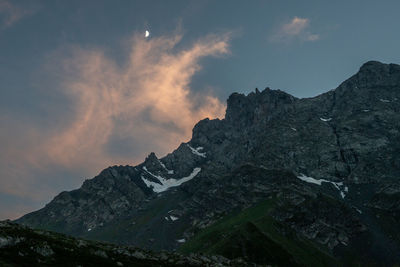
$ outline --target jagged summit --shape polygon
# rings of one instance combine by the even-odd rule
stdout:
[[[152,152],[146,157],[145,162],[153,162],[158,160],[158,159],[155,153],[153,152]]]
[[[389,64],[383,63],[379,61],[376,61],[373,60],[365,62],[361,67],[360,66],[359,72],[369,71],[373,70],[375,71],[379,70],[384,71],[389,71],[395,69],[399,70],[400,66],[400,65],[391,63]]]
[[[374,242],[372,247],[381,249],[371,251],[371,257],[400,255],[400,238],[396,228],[378,218],[385,218],[400,224],[400,209],[390,204],[398,202],[400,169],[400,109],[400,65],[380,63],[372,61],[364,64],[357,73],[344,82],[336,89],[312,98],[299,99],[279,90],[264,89],[246,95],[235,93],[229,97],[225,119],[203,120],[197,123],[193,129],[191,140],[164,157],[159,158],[151,152],[142,164],[135,166],[122,166],[110,168],[91,180],[87,180],[80,189],[60,194],[44,208],[24,216],[18,222],[74,235],[114,242],[138,245],[149,248],[174,250],[190,240],[202,229],[206,228],[235,211],[250,207],[267,199],[274,199],[268,219],[283,227],[280,234],[290,229],[300,237],[326,249],[333,256],[335,249],[353,252],[358,250],[361,242]],[[396,242],[383,233],[391,233]]]
[[[271,114],[278,113],[294,102],[296,98],[289,94],[283,91],[279,90],[272,90],[268,87],[261,92],[257,93],[252,92],[246,96],[244,94],[234,93],[228,98],[227,103],[227,108],[225,118],[226,120],[231,122],[238,121],[250,123],[255,119],[259,119],[257,116],[258,114],[267,113]],[[259,109],[255,113],[251,114],[253,112],[246,107],[254,107]]]
[[[396,87],[400,81],[400,65],[394,64],[385,64],[378,61],[368,61],[362,65],[357,73],[344,82],[338,87],[338,91],[345,88],[356,87],[361,90],[364,89],[380,90],[376,87]]]
[[[386,65],[390,65],[388,64],[386,64],[376,60],[372,60],[368,61],[362,64],[360,68],[360,71],[366,68],[380,68]]]

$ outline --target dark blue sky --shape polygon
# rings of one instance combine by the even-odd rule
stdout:
[[[149,152],[155,151],[160,157],[190,137],[190,130],[196,121],[204,116],[221,117],[226,99],[232,92],[248,93],[256,88],[280,89],[299,97],[311,97],[334,88],[357,71],[361,64],[369,60],[377,60],[387,63],[400,63],[399,1],[222,1],[99,1],[22,1],[0,0],[0,144],[3,150],[0,156],[0,219],[13,218],[41,207],[59,192],[79,187],[84,179],[92,177],[110,164],[138,164]],[[143,36],[146,30],[150,31],[150,38]]]

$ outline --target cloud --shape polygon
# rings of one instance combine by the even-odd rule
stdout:
[[[1,28],[7,28],[11,26],[26,16],[33,13],[33,10],[29,8],[23,8],[19,6],[15,5],[15,3],[13,3],[7,0],[0,0],[0,22]]]
[[[135,164],[141,162],[147,153],[155,151],[159,156],[169,152],[191,136],[191,130],[196,122],[206,117],[213,118],[224,116],[225,105],[210,93],[195,92],[191,87],[191,79],[201,68],[200,59],[210,56],[221,56],[229,54],[229,46],[230,34],[209,35],[196,41],[188,46],[181,45],[182,34],[178,33],[145,39],[142,33],[135,34],[129,40],[124,62],[118,62],[106,55],[105,49],[72,47],[60,49],[52,54],[45,70],[48,75],[62,77],[54,88],[69,103],[62,117],[53,118],[52,127],[42,128],[31,122],[20,121],[10,116],[0,117],[0,123],[7,126],[7,131],[0,133],[3,150],[0,160],[0,193],[30,198],[43,201],[43,197],[38,197],[38,193],[48,198],[63,186],[82,182],[82,176],[95,173],[110,165],[119,164]],[[66,176],[59,173],[77,175],[66,180]]]
[[[287,43],[295,40],[306,41],[314,41],[319,40],[319,35],[312,33],[308,30],[310,22],[307,18],[294,17],[291,21],[279,27],[279,29],[270,37],[270,41],[275,42],[283,42]]]
[[[109,144],[110,139],[127,139],[131,138],[137,142],[146,142],[153,145],[147,149],[154,149],[161,153],[165,153],[182,141],[190,137],[192,127],[199,120],[205,117],[223,117],[225,107],[218,99],[210,95],[194,95],[190,89],[190,81],[194,74],[200,70],[199,60],[203,57],[220,55],[228,53],[228,35],[211,35],[195,43],[190,47],[178,52],[173,52],[182,37],[179,33],[173,36],[162,36],[150,39],[144,39],[142,34],[137,34],[132,38],[127,61],[121,67],[111,59],[106,57],[103,51],[97,49],[89,50],[76,49],[73,53],[73,57],[64,63],[68,78],[63,83],[63,90],[75,105],[75,119],[69,126],[50,140],[46,148],[51,158],[67,166],[74,166],[81,163],[86,165],[91,159],[96,166],[98,161],[126,161],[125,155],[120,158],[116,154],[110,155],[104,150]],[[198,107],[194,108],[199,103]]]

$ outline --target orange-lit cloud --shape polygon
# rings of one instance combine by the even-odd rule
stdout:
[[[0,178],[0,192],[34,198],[41,192],[48,195],[55,195],[50,183],[63,184],[44,178],[32,178],[32,171],[45,172],[49,169],[60,168],[85,175],[89,173],[94,174],[111,164],[136,164],[143,160],[147,153],[154,151],[159,155],[165,154],[190,138],[192,128],[197,121],[206,117],[212,118],[223,117],[226,106],[210,93],[193,92],[190,87],[192,78],[201,68],[198,60],[208,56],[221,56],[229,53],[230,34],[210,35],[196,41],[189,46],[177,48],[183,36],[178,33],[168,36],[145,38],[141,32],[130,38],[125,61],[121,63],[107,56],[103,50],[98,48],[84,49],[75,47],[68,49],[68,53],[53,52],[49,65],[57,64],[62,66],[61,72],[54,74],[63,78],[57,87],[58,92],[65,97],[69,104],[61,121],[54,122],[54,127],[42,129],[32,124],[17,123],[3,116],[1,123],[8,124],[10,131],[4,132],[3,140],[13,139],[4,149],[0,164],[9,166],[0,171],[8,177]],[[127,152],[119,153],[117,143],[126,142]],[[82,181],[82,176],[73,179]],[[40,185],[32,191],[36,184]]]
[[[137,34],[132,39],[128,59],[122,66],[118,65],[111,59],[107,58],[101,50],[80,50],[74,51],[74,57],[65,62],[67,68],[73,75],[65,80],[62,88],[75,104],[75,119],[68,128],[52,138],[47,145],[47,149],[51,158],[66,166],[74,166],[78,164],[91,164],[98,166],[99,162],[132,162],[132,159],[110,157],[105,151],[105,146],[113,135],[117,135],[124,140],[128,137],[150,141],[153,145],[150,149],[163,154],[190,137],[192,127],[199,120],[206,117],[214,118],[223,116],[225,107],[217,98],[209,95],[195,95],[190,92],[191,77],[200,69],[199,59],[206,56],[216,56],[228,53],[228,43],[229,35],[212,35],[196,42],[190,47],[174,53],[174,49],[181,39],[181,35],[167,36],[145,39],[142,34]],[[199,101],[200,105],[195,108]]]
[[[317,41],[320,35],[312,33],[308,31],[310,20],[307,18],[294,17],[291,21],[280,26],[278,30],[270,37],[270,41],[277,42],[289,42],[297,39],[301,41]]]

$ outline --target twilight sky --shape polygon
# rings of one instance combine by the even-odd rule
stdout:
[[[171,1],[73,0],[34,1],[30,0],[0,0],[0,219],[15,218],[41,207],[61,191],[78,188],[85,179],[91,178],[110,165],[140,163],[151,150],[161,157],[190,138],[192,126],[201,118],[223,118],[226,98],[233,92],[248,93],[256,88],[280,89],[299,97],[311,97],[334,88],[357,71],[361,64],[369,60],[378,60],[387,63],[400,63],[400,15],[400,1],[351,1],[291,1],[175,0]],[[145,39],[145,30],[151,35]]]

